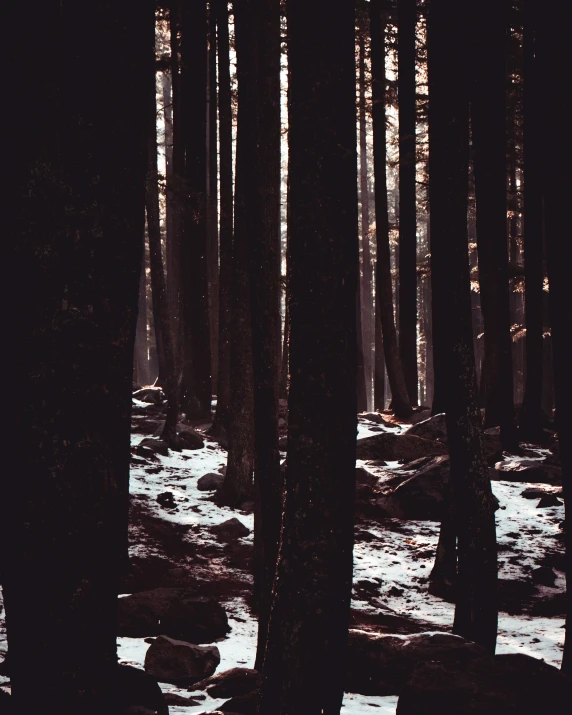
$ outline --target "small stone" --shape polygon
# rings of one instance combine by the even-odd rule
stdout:
[[[175,502],[173,493],[169,490],[158,495],[156,499],[159,504],[165,508],[172,509],[177,507]]]

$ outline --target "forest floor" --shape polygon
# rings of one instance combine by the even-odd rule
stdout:
[[[132,570],[122,586],[125,594],[161,587],[183,587],[218,600],[227,611],[230,633],[216,641],[221,657],[217,673],[235,667],[254,667],[257,624],[250,607],[253,515],[250,503],[239,511],[215,505],[212,491],[199,491],[197,480],[205,474],[223,474],[227,451],[207,435],[208,423],[191,425],[204,437],[204,448],[175,452],[170,450],[167,456],[151,455],[138,447],[142,440],[156,434],[162,418],[158,406],[134,400],[131,483],[131,554]],[[539,499],[522,497],[523,490],[537,488],[550,495],[560,492],[559,486],[517,481],[511,469],[524,459],[528,465],[551,456],[548,450],[523,444],[525,455],[502,455],[496,470],[509,469],[510,481],[496,480],[491,484],[501,507],[496,511],[501,599],[497,653],[522,652],[559,667],[564,637],[564,588],[562,531],[563,505],[553,498],[554,506],[539,508]],[[395,461],[358,459],[357,466],[367,471],[358,471],[358,501],[351,628],[380,633],[451,632],[454,605],[428,592],[428,577],[433,565],[439,530],[438,521],[385,517],[359,500],[375,503],[388,491],[384,485],[395,483],[414,473],[415,467]],[[172,715],[185,715],[216,710],[227,698],[211,698],[208,693],[161,683],[162,691],[190,700],[169,705]],[[384,715],[394,715],[398,696],[369,696],[347,692],[342,711],[343,715],[363,715],[372,711]],[[118,638],[119,659],[142,669],[149,641],[143,638]],[[381,423],[359,417],[358,440],[385,432],[404,435],[411,425]],[[234,516],[249,530],[249,535],[225,540],[211,528]],[[0,656],[6,648],[3,612],[0,616]],[[0,675],[0,686],[9,690],[9,679]]]

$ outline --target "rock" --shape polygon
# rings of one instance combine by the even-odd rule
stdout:
[[[446,448],[443,444],[408,434],[398,435],[384,432],[357,441],[356,457],[360,459],[411,462],[421,457],[442,455],[446,453]]]
[[[132,707],[150,711],[153,715],[168,715],[168,706],[157,681],[144,671],[135,667],[119,664],[118,691],[121,707],[128,712],[133,712]]]
[[[539,660],[523,654],[507,654],[478,658],[463,665],[439,662],[424,662],[415,668],[398,701],[397,715],[534,715],[561,711],[562,703],[569,702],[572,695],[572,682],[557,669]]]
[[[231,698],[235,696],[245,695],[260,687],[261,678],[260,674],[255,669],[236,667],[216,674],[205,680],[195,684],[193,687],[197,690],[205,690],[212,698]]]
[[[502,459],[503,455],[503,449],[500,437],[500,431],[498,427],[490,428],[483,431],[483,444],[485,457],[490,465],[494,465],[498,461]]]
[[[345,689],[349,692],[356,692],[367,695],[395,695],[401,692],[416,665],[429,660],[441,660],[449,664],[464,664],[473,659],[483,656],[485,652],[482,647],[457,636],[445,633],[424,633],[405,636],[376,634],[358,630],[350,630],[349,635],[348,667],[346,675]]]
[[[286,436],[283,436],[279,438],[278,445],[280,450],[282,451],[286,451],[287,447],[288,441]]]
[[[409,421],[413,426],[421,422],[428,420],[431,416],[431,409],[425,409],[418,412],[414,413]]]
[[[534,583],[547,586],[554,586],[556,579],[556,575],[554,571],[549,567],[545,566],[541,566],[531,571],[530,575]]]
[[[179,685],[189,685],[214,673],[220,661],[220,654],[218,648],[212,645],[206,646],[195,645],[184,641],[174,639],[161,635],[153,643],[147,651],[145,659],[145,671],[161,682],[167,682]]]
[[[187,707],[196,706],[201,703],[197,700],[192,698],[182,696],[175,693],[168,692],[164,694],[165,701],[169,705]]]
[[[556,466],[547,464],[537,460],[514,460],[506,462],[498,462],[495,466],[496,473],[492,478],[498,480],[532,483],[561,484],[562,476],[562,472],[561,468]]]
[[[205,445],[203,437],[199,432],[187,427],[178,427],[177,432],[177,442],[180,448],[190,450],[202,449]]]
[[[164,398],[164,394],[161,388],[148,387],[134,391],[132,397],[142,402],[145,402],[151,404],[158,404],[162,402]]]
[[[433,416],[428,419],[415,423],[407,432],[408,435],[412,435],[426,439],[438,441],[445,441],[447,438],[447,431],[445,414],[441,413]]]
[[[158,495],[156,499],[159,504],[164,507],[169,509],[176,508],[176,504],[175,502],[173,493],[169,490]]]
[[[250,530],[237,518],[231,518],[217,525],[211,527],[211,531],[218,536],[220,540],[226,541],[247,536],[250,534]]]
[[[166,442],[160,439],[146,438],[139,443],[138,447],[145,448],[150,450],[154,453],[159,454],[163,456],[168,456],[169,448]]]
[[[160,588],[134,594],[118,599],[119,635],[140,638],[165,634],[172,637],[196,643],[207,643],[224,636],[229,631],[227,615],[223,607],[214,599],[198,596],[193,591],[177,588]]]
[[[537,505],[537,508],[545,508],[557,506],[561,506],[563,503],[556,495],[552,494],[546,494],[541,497]]]
[[[547,494],[545,490],[541,488],[528,488],[521,492],[521,496],[527,499],[533,499],[540,498]]]
[[[397,429],[398,425],[388,421],[378,412],[370,412],[368,413],[364,413],[360,416],[369,421],[377,424],[389,429]]]
[[[444,456],[439,456],[420,469],[413,475],[398,485],[390,496],[386,497],[383,505],[390,515],[397,518],[441,521],[444,511],[444,497],[445,487],[449,479],[449,458]]]
[[[257,690],[247,694],[234,697],[224,703],[220,708],[221,711],[228,714],[232,713],[236,715],[258,715],[259,695],[259,691]]]
[[[219,488],[223,484],[224,480],[224,476],[220,474],[212,473],[208,473],[199,478],[197,482],[197,488],[202,491],[213,491]]]

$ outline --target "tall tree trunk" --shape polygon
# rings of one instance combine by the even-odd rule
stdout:
[[[226,434],[228,430],[230,395],[231,318],[232,245],[233,239],[232,114],[230,72],[228,12],[228,3],[224,0],[214,0],[213,4],[216,12],[218,37],[217,39],[219,91],[220,171],[220,261],[219,284],[219,325],[218,350],[217,407],[212,432],[216,435]]]
[[[500,425],[502,444],[508,448],[516,446],[516,432],[513,401],[512,350],[510,328],[510,313],[508,271],[507,212],[506,187],[506,30],[505,3],[499,3],[494,0],[481,0],[471,5],[471,68],[471,117],[476,205],[476,216],[480,293],[485,335],[485,368],[482,379],[485,385],[485,426]]]
[[[362,334],[362,341],[366,390],[366,409],[370,409],[371,405],[372,383],[372,345],[373,315],[372,270],[369,230],[370,224],[367,146],[366,99],[366,74],[365,70],[367,21],[360,12],[359,33],[359,126],[360,168],[361,240],[362,256],[360,277]]]
[[[385,52],[385,29],[386,21],[383,2],[379,0],[371,0],[370,5],[370,21],[372,65],[372,109],[376,224],[377,258],[375,278],[376,282],[376,312],[379,316],[383,338],[383,346],[389,383],[392,396],[392,407],[397,417],[406,419],[412,414],[412,410],[400,360],[394,319],[390,253],[386,165],[386,123],[385,100],[386,93]]]
[[[374,328],[375,326],[375,351],[374,374],[374,385],[373,394],[374,396],[373,409],[381,411],[385,409],[385,359],[383,349],[383,344],[382,331],[380,319],[376,310]]]
[[[285,513],[261,693],[260,715],[283,715],[299,711],[301,702],[306,713],[338,713],[342,704],[351,593],[352,567],[356,418],[356,334],[355,305],[358,282],[358,241],[354,26],[355,4],[349,0],[333,4],[325,0],[309,4],[301,0],[290,0],[288,5],[289,57],[291,72],[291,117],[289,129],[290,150],[292,231],[289,237],[289,304],[291,312],[291,376]]]
[[[163,433],[163,439],[172,444],[176,442],[176,427],[178,419],[178,385],[169,317],[169,309],[161,240],[157,157],[158,153],[157,136],[157,115],[155,85],[155,69],[153,65],[149,86],[148,101],[147,174],[145,198],[148,232],[152,300],[155,331],[159,362],[159,383],[167,395],[168,401],[168,411]],[[153,48],[153,64],[155,59],[155,53]]]
[[[206,204],[206,108],[207,40],[206,0],[199,0],[195,2],[185,2],[182,6],[181,37],[181,92],[183,127],[185,197],[181,259],[181,305],[183,330],[182,363],[183,380],[181,396],[181,408],[189,416],[209,418],[211,413],[211,362],[208,293],[208,252],[206,222],[207,209]]]
[[[537,44],[535,15],[537,11],[537,0],[524,0],[524,104],[523,108],[524,182],[524,234],[525,306],[526,332],[526,372],[524,397],[520,422],[520,428],[523,439],[540,439],[542,435],[543,334],[543,258],[541,165],[539,115],[542,109],[536,54]]]
[[[139,282],[138,307],[135,344],[134,377],[134,381],[141,386],[149,384],[148,338],[147,337],[147,298],[145,264],[145,242],[144,240],[141,267],[141,274]]]
[[[290,316],[288,306],[288,297],[286,293],[286,307],[284,323],[284,329],[281,368],[280,382],[279,399],[287,399],[288,393],[289,361],[290,324]]]
[[[415,61],[416,0],[397,0],[398,26],[398,99],[399,121],[399,326],[399,350],[403,372],[411,404],[418,404],[417,329],[417,276],[416,265],[417,251],[416,228],[416,108]]]
[[[550,293],[550,310],[556,404],[556,423],[559,441],[567,527],[565,531],[567,602],[566,634],[562,664],[562,671],[570,676],[572,672],[572,636],[570,632],[572,608],[572,540],[570,528],[570,506],[572,502],[572,414],[570,408],[572,401],[572,375],[570,371],[569,337],[570,333],[569,292],[570,239],[569,200],[572,190],[569,168],[572,159],[569,143],[562,141],[562,135],[554,129],[559,127],[567,107],[566,93],[562,91],[568,77],[569,60],[567,44],[567,7],[551,0],[539,13],[537,55],[546,99],[541,130],[543,141],[542,152],[547,262]]]
[[[118,679],[116,642],[118,576],[127,564],[128,496],[132,370],[144,224],[144,191],[146,164],[146,108],[150,53],[154,32],[153,6],[130,0],[114,5],[112,18],[107,1],[90,3],[42,3],[33,9],[17,3],[5,9],[4,18],[13,27],[26,27],[26,59],[8,64],[6,87],[19,110],[7,117],[11,145],[4,155],[4,169],[10,178],[4,194],[10,208],[4,219],[4,241],[12,296],[18,296],[18,310],[8,314],[10,398],[15,414],[4,429],[18,457],[19,477],[10,470],[3,471],[0,510],[1,565],[9,651],[13,712],[38,712],[85,715],[116,711]],[[8,37],[9,56],[16,59],[19,41]]]
[[[356,403],[358,412],[363,412],[367,411],[367,398],[366,377],[364,353],[362,296],[359,284],[356,296],[356,313],[357,335],[357,351],[356,374]],[[360,278],[358,274],[358,283]]]
[[[430,161],[431,253],[435,362],[441,361],[450,457],[450,485],[454,523],[458,539],[458,577],[454,632],[478,643],[495,652],[497,617],[496,593],[497,585],[496,543],[493,502],[483,449],[480,414],[477,404],[477,389],[473,345],[469,278],[467,219],[468,169],[468,58],[466,52],[468,36],[468,15],[465,8],[454,0],[434,0],[428,24],[429,120]]]
[[[218,159],[217,114],[217,72],[216,49],[216,11],[212,0],[209,4],[209,38],[207,88],[207,233],[208,255],[207,260],[209,295],[209,315],[213,392],[217,390],[218,364],[219,296],[219,244],[218,221]]]

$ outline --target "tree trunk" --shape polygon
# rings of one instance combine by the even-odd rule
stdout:
[[[524,0],[524,103],[523,107],[524,183],[524,233],[523,237],[525,281],[526,357],[525,391],[520,422],[521,438],[538,440],[543,436],[542,425],[543,343],[543,259],[541,166],[539,116],[542,110],[536,54],[537,47],[536,28],[536,0]]]
[[[359,284],[356,296],[356,313],[357,335],[357,352],[356,375],[356,390],[357,388],[356,398],[357,412],[367,412],[367,397],[363,334],[363,323],[362,296]],[[360,278],[358,274],[358,283]]]
[[[219,285],[219,326],[218,349],[217,406],[212,432],[218,436],[226,434],[228,429],[230,394],[231,317],[232,246],[233,238],[232,136],[232,118],[229,45],[228,6],[226,0],[215,0],[214,5],[217,16],[218,40],[217,44],[218,56],[220,148],[220,262]]]
[[[188,416],[210,418],[212,390],[211,385],[211,361],[208,292],[208,265],[206,185],[206,91],[207,69],[207,29],[205,0],[194,2],[185,2],[182,6],[181,39],[181,93],[183,128],[185,196],[181,258],[181,302],[183,337],[182,354],[182,369],[183,379],[181,397],[181,408]]]
[[[494,653],[497,624],[497,573],[495,524],[492,495],[483,449],[474,360],[469,278],[467,219],[468,167],[468,58],[466,54],[468,31],[466,10],[454,0],[434,0],[428,24],[428,37],[430,176],[429,196],[431,211],[431,257],[435,362],[441,362],[450,458],[450,486],[454,522],[458,540],[458,577],[454,632],[478,643]]]
[[[128,496],[132,371],[144,225],[144,191],[146,164],[146,108],[150,50],[155,32],[151,5],[130,0],[114,5],[112,19],[108,2],[41,4],[33,9],[17,3],[5,9],[4,19],[13,27],[26,27],[26,61],[13,61],[6,74],[7,90],[19,111],[7,115],[10,146],[4,157],[4,168],[10,178],[4,194],[10,209],[5,216],[5,248],[12,296],[18,296],[18,309],[8,314],[10,395],[15,417],[6,424],[7,437],[18,458],[18,474],[4,470],[0,508],[1,567],[10,662],[13,712],[38,712],[83,715],[117,712],[117,579],[127,563]],[[19,41],[16,37],[8,55],[16,59]]]
[[[394,320],[390,254],[386,167],[386,137],[385,88],[386,83],[385,62],[385,27],[386,19],[383,13],[384,4],[380,0],[371,0],[370,5],[370,21],[372,64],[372,110],[375,192],[376,234],[377,245],[376,282],[376,312],[379,316],[383,338],[383,346],[388,378],[392,396],[392,408],[397,416],[406,420],[412,413],[411,406],[400,360]]]
[[[291,0],[288,5],[289,57],[291,72],[291,117],[289,126],[292,230],[289,239],[289,304],[291,312],[291,376],[285,513],[261,693],[260,715],[284,715],[299,712],[301,702],[305,713],[339,713],[343,695],[352,574],[353,520],[355,493],[356,395],[356,328],[355,311],[358,276],[357,179],[354,32],[354,3],[348,0],[334,4],[323,0],[309,4],[300,0]]]
[[[398,99],[399,121],[399,326],[399,351],[404,378],[411,404],[418,404],[417,329],[417,282],[416,261],[417,251],[416,228],[416,143],[415,139],[416,127],[415,44],[416,12],[416,0],[397,0],[398,28]]]
[[[476,219],[481,307],[484,321],[485,367],[482,378],[485,388],[485,426],[500,426],[502,443],[507,448],[516,447],[516,430],[514,416],[508,265],[506,180],[506,29],[505,4],[490,0],[473,3],[471,10],[471,116],[476,205]]]
[[[569,200],[572,189],[569,167],[572,158],[569,145],[555,128],[560,126],[567,107],[566,93],[562,91],[568,77],[569,58],[567,44],[567,7],[551,1],[539,14],[537,55],[543,84],[543,95],[546,99],[541,134],[543,138],[542,155],[543,159],[542,176],[544,191],[545,223],[548,274],[550,290],[550,309],[556,405],[556,422],[562,467],[562,478],[566,517],[566,524],[570,525],[570,506],[572,502],[572,413],[570,407],[572,400],[572,376],[570,370],[569,337],[570,333],[569,288],[570,245]],[[570,630],[572,607],[572,541],[569,525],[565,532],[566,557],[567,609],[566,633],[561,670],[570,677],[572,673],[572,637]]]
[[[141,265],[141,274],[139,282],[138,307],[135,344],[134,376],[134,382],[141,386],[149,384],[148,340],[147,337],[147,297],[145,267],[145,240],[143,243],[143,253]]]
[[[286,307],[284,323],[284,330],[281,367],[280,384],[280,388],[279,395],[280,399],[287,399],[288,395],[289,369],[289,347],[290,325],[290,316],[288,306],[288,296],[286,293]]]

